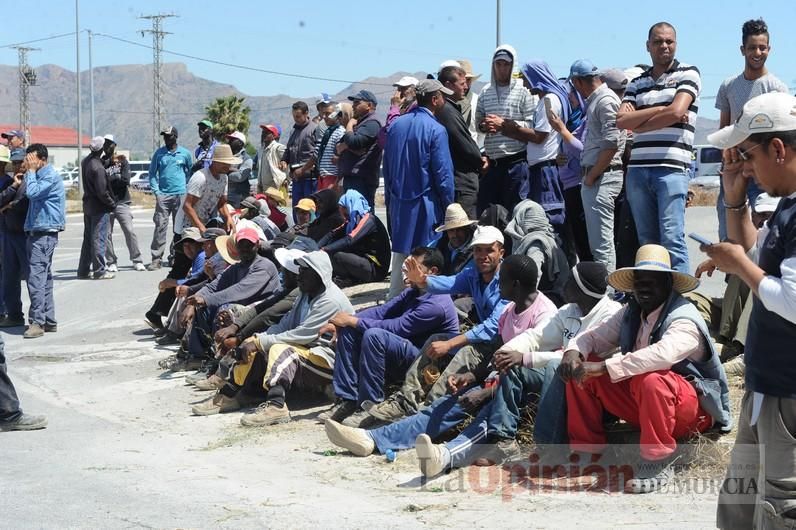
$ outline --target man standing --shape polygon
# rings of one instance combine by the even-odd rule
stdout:
[[[238,208],[242,200],[250,195],[250,187],[249,180],[252,174],[253,161],[251,157],[245,149],[246,141],[246,137],[242,132],[236,131],[226,136],[229,145],[233,156],[241,159],[241,163],[236,167],[232,168],[228,175],[228,201],[234,208]]]
[[[377,141],[381,125],[374,114],[377,104],[376,96],[368,90],[361,90],[348,98],[352,103],[354,119],[348,121],[346,125],[346,133],[338,144],[337,151],[339,156],[338,169],[338,175],[343,181],[343,190],[355,189],[365,197],[373,209],[375,205],[375,192],[379,185],[379,171],[382,155],[382,150]]]
[[[478,146],[472,137],[462,113],[461,103],[468,100],[464,97],[467,89],[466,71],[460,67],[450,66],[442,69],[439,74],[439,81],[453,93],[445,97],[446,102],[436,115],[437,120],[447,131],[454,172],[454,199],[465,211],[468,217],[473,219],[477,217],[477,204],[479,172],[482,166],[482,159]]]
[[[23,336],[27,338],[41,337],[44,333],[57,331],[53,294],[52,258],[58,242],[58,232],[65,230],[65,203],[66,199],[63,181],[52,165],[47,163],[48,155],[47,148],[42,144],[33,144],[26,149],[26,157],[22,167],[29,206],[25,222],[25,230],[28,236],[27,247],[28,253],[29,273],[27,282],[30,300],[29,325]],[[15,187],[23,184],[15,177]]]
[[[7,140],[9,149],[13,151],[15,149],[24,148],[25,138],[24,132],[19,130],[12,130],[0,134],[0,137]]]
[[[310,118],[307,104],[301,100],[292,104],[292,114],[294,121],[294,126],[287,143],[280,165],[280,169],[287,172],[292,183],[292,203],[294,208],[302,198],[308,197],[316,191],[317,179],[312,171],[305,171],[305,165],[315,153],[315,130],[317,126]]]
[[[106,253],[107,271],[114,273],[118,271],[117,260],[112,238],[114,222],[118,221],[124,235],[130,257],[136,271],[146,271],[142,261],[136,233],[134,229],[131,208],[131,199],[129,190],[130,174],[129,163],[125,155],[115,154],[116,144],[113,135],[105,135],[102,159],[111,192],[115,201],[115,206],[110,215]]]
[[[582,185],[581,190],[590,249],[595,260],[604,264],[610,273],[615,269],[616,259],[614,244],[614,207],[616,199],[621,191],[623,180],[622,163],[625,141],[625,133],[616,127],[616,118],[621,102],[615,93],[602,80],[596,67],[587,61],[581,60],[574,63],[570,71],[571,82],[580,95],[586,102],[587,126],[581,158]]]
[[[93,279],[114,279],[114,274],[106,270],[106,249],[110,219],[110,213],[115,209],[115,203],[101,158],[105,141],[103,137],[98,136],[93,138],[90,143],[90,153],[82,162],[83,186],[83,195],[82,199],[83,209],[84,228],[83,239],[77,273],[78,279],[89,279],[92,267],[94,272]]]
[[[444,96],[454,94],[437,80],[429,79],[419,82],[416,88],[418,107],[394,121],[388,134],[383,167],[385,194],[391,225],[394,229],[392,235],[392,272],[389,298],[396,296],[403,288],[401,265],[413,248],[425,245],[436,238],[434,230],[442,221],[446,207],[454,200],[454,187],[453,170],[447,132],[434,118],[446,104]]]
[[[642,245],[652,243],[661,244],[671,253],[673,269],[682,272],[689,272],[688,255],[685,239],[685,204],[688,188],[688,167],[690,166],[701,82],[698,68],[675,60],[676,46],[676,31],[668,22],[659,22],[650,28],[646,46],[654,65],[628,84],[623,103],[617,116],[617,128],[633,130],[634,139],[627,175],[626,192],[636,225],[639,241]]]
[[[10,159],[11,167],[7,166],[6,174],[11,180],[7,187],[0,192],[0,207],[3,211],[0,222],[3,226],[2,243],[2,292],[7,316],[0,320],[0,327],[17,327],[25,325],[21,294],[21,283],[28,275],[28,265],[27,238],[25,231],[25,222],[29,205],[29,201],[25,194],[25,185],[21,178],[13,178],[19,172],[26,155],[24,149],[16,148],[11,151]]]
[[[724,179],[728,235],[733,241],[701,247],[722,271],[738,276],[754,293],[745,346],[745,392],[741,401],[737,434],[724,485],[720,492],[716,526],[723,529],[768,528],[786,528],[796,521],[796,448],[793,440],[796,429],[796,365],[792,361],[793,344],[796,340],[796,292],[792,278],[796,262],[796,98],[788,94],[767,93],[756,97],[747,102],[735,124],[708,136],[709,143],[724,150]],[[747,195],[747,184],[753,178],[768,195],[782,198],[773,216],[758,233],[752,222]],[[746,253],[753,248],[757,251],[757,264],[750,260]]]
[[[178,133],[176,127],[169,127],[161,132],[165,145],[156,150],[152,157],[149,170],[149,176],[150,188],[156,199],[155,213],[153,217],[154,227],[153,238],[151,246],[152,261],[146,268],[151,271],[160,269],[162,257],[167,238],[169,217],[174,221],[182,202],[193,161],[190,152],[183,147],[177,145]],[[173,247],[170,247],[169,262],[173,261]],[[175,222],[174,231],[178,232]]]
[[[325,117],[329,115],[333,111],[335,103],[327,93],[321,93],[320,97],[316,102],[316,108],[317,114],[311,120],[316,124],[315,135],[315,141],[316,143],[320,141],[325,133],[328,125],[325,121]]]
[[[322,123],[326,125],[324,133],[316,141],[315,153],[305,164],[303,172],[315,171],[318,179],[317,190],[337,187],[338,177],[338,170],[336,162],[336,147],[340,140],[346,132],[339,120],[342,110],[341,104],[332,105],[330,112],[324,111]]]
[[[480,74],[474,74],[472,68],[470,61],[465,59],[458,59],[457,61],[465,73],[466,88],[464,97],[458,103],[461,109],[462,115],[473,139],[480,149],[483,145],[484,134],[478,130],[478,125],[475,120],[475,114],[478,98],[478,94],[471,90],[472,84],[480,78]]]
[[[209,119],[205,119],[197,123],[200,141],[195,151],[194,156],[196,161],[191,168],[191,172],[194,173],[199,170],[210,166],[214,151],[219,142],[213,136],[213,124]]]
[[[724,80],[720,87],[714,106],[720,111],[720,129],[736,122],[741,113],[744,104],[752,98],[765,93],[774,92],[789,93],[787,85],[773,75],[769,73],[765,65],[771,49],[767,24],[761,19],[746,21],[742,27],[742,43],[740,50],[744,60],[744,69],[742,73]],[[727,237],[726,219],[723,181],[720,181],[720,191],[716,206],[719,222],[719,240],[724,241]],[[747,192],[750,203],[754,204],[755,198],[763,191],[751,180]]]
[[[272,124],[260,125],[261,131],[261,149],[254,161],[254,170],[257,176],[257,193],[263,193],[270,187],[281,190],[285,184],[286,178],[286,174],[280,167],[280,163],[285,152],[286,147],[278,141],[281,135],[281,129],[278,125]]]

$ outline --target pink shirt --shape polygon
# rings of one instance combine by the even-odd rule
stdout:
[[[650,335],[663,309],[662,305],[641,320],[633,351],[623,355],[619,354],[606,359],[606,369],[612,381],[617,382],[644,373],[660,370],[668,370],[675,364],[687,358],[696,361],[703,361],[706,355],[702,334],[694,323],[686,319],[678,319],[673,322],[655,344],[649,345]],[[599,326],[586,331],[577,336],[569,346],[586,357],[592,353],[604,358],[609,357],[619,345],[619,338],[622,321],[627,306]]]
[[[543,293],[539,292],[534,301],[527,309],[520,313],[515,313],[515,303],[509,302],[506,306],[498,321],[498,328],[504,343],[509,341],[518,335],[531,328],[533,328],[550,320],[557,312],[557,308],[553,302],[547,297]]]

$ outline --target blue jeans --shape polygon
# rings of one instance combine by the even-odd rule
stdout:
[[[206,307],[198,308],[197,307],[188,340],[188,352],[190,357],[195,358],[205,358],[208,354],[208,349],[212,341],[213,327],[216,311],[217,310]]]
[[[366,400],[377,402],[383,401],[385,380],[403,380],[409,368],[420,353],[419,349],[408,340],[383,329],[371,328],[362,333],[359,329],[347,327],[339,331],[334,367],[333,382],[335,394],[340,398],[361,403]]]
[[[672,268],[680,272],[689,273],[688,253],[685,238],[685,204],[688,188],[688,176],[685,170],[666,167],[630,167],[627,172],[626,183],[626,193],[634,218],[640,244],[660,244],[668,250],[671,256]]]
[[[726,212],[724,206],[724,191],[723,180],[720,179],[720,187],[716,207],[719,226],[718,232],[719,234],[719,241],[723,241],[728,238],[726,223]],[[749,180],[747,188],[747,196],[751,207],[754,207],[755,201],[757,198],[763,191],[754,180]]]
[[[28,278],[28,267],[27,236],[23,233],[9,233],[4,234],[2,241],[2,249],[3,271],[2,279],[4,302],[7,313],[10,319],[20,320],[24,319],[21,296],[21,281]]]
[[[53,325],[57,323],[55,316],[53,293],[52,261],[55,249],[58,243],[58,232],[30,232],[27,243],[29,270],[29,275],[27,283],[30,301],[29,316],[29,321],[40,325],[49,324]]]

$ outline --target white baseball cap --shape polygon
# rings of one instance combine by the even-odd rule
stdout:
[[[294,261],[306,255],[306,252],[297,249],[281,248],[277,248],[274,252],[275,257],[282,267],[297,275],[299,271],[299,267]]]
[[[234,132],[225,136],[228,138],[234,138],[239,139],[242,143],[246,144],[246,137],[242,132],[236,131]]]
[[[399,87],[403,88],[405,87],[414,86],[418,83],[418,79],[414,77],[410,76],[404,76],[392,85],[395,87]]]
[[[497,228],[493,226],[477,226],[470,244],[471,247],[478,245],[491,245],[496,242],[504,244],[504,237],[502,232]]]
[[[117,143],[115,141],[114,135],[110,134],[108,134],[104,136],[104,140],[105,140],[109,141],[113,143]]]
[[[754,205],[754,213],[767,213],[775,211],[781,199],[777,197],[772,197],[768,194],[764,192],[759,195],[756,199]]]
[[[720,149],[727,149],[737,146],[753,134],[779,132],[796,130],[796,97],[785,93],[774,92],[763,94],[751,99],[744,105],[742,113],[735,123],[709,135],[707,139],[708,143]]]
[[[461,64],[456,60],[447,60],[440,64],[440,66],[438,72],[441,72],[444,68],[449,67],[457,67],[461,68]]]
[[[103,148],[105,140],[102,136],[97,136],[92,138],[90,142],[89,147],[92,152],[96,152],[101,150]]]

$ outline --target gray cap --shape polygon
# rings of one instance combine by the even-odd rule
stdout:
[[[625,90],[629,80],[624,71],[615,68],[611,68],[600,72],[600,76],[603,82],[606,83],[609,88],[613,90]]]
[[[416,93],[420,95],[424,95],[439,91],[446,95],[452,95],[453,91],[447,88],[443,85],[436,79],[424,79],[417,84],[415,88]]]

